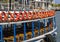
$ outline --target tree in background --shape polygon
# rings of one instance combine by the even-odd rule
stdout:
[[[4,3],[8,3],[9,0],[0,0]],[[13,2],[14,2],[14,0],[10,0]]]
[[[54,7],[60,7],[60,4],[50,4]]]

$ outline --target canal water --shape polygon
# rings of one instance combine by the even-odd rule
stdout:
[[[57,42],[60,42],[60,11],[56,11],[56,17],[57,29],[57,34],[58,32],[57,37]]]

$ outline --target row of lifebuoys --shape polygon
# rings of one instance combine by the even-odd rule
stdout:
[[[14,22],[18,21],[27,20],[39,19],[49,17],[54,16],[55,12],[54,10],[49,10],[51,11],[47,11],[37,12],[30,12],[32,11],[25,12],[27,11],[21,12],[23,11],[19,12],[12,12],[14,13],[8,12],[0,12],[0,23],[1,21],[4,22],[9,21],[7,22],[16,21]]]

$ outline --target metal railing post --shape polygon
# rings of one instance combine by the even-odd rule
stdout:
[[[45,23],[45,19],[43,20],[44,22],[44,33],[46,33],[46,28]]]
[[[38,33],[39,31],[38,35],[40,35],[40,19],[38,22]]]
[[[0,25],[0,27],[1,39],[0,41],[3,42],[3,34],[2,25]]]
[[[53,21],[53,27],[56,28],[56,20],[54,16]]]
[[[34,36],[34,22],[32,22],[32,39]]]
[[[50,23],[50,20],[48,18],[48,31],[50,31],[50,25],[49,27]]]
[[[24,40],[26,40],[26,23],[24,23]]]
[[[16,42],[16,24],[14,24],[14,42]]]

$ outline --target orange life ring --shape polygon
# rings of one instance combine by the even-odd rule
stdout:
[[[33,12],[33,19],[36,19],[36,14],[37,13]]]
[[[47,15],[50,17],[55,15],[55,11],[53,10],[48,11],[49,14]]]
[[[27,20],[28,19],[28,15],[26,11],[24,11],[23,16],[24,20]]]
[[[0,22],[2,22],[2,14],[0,12]]]
[[[55,11],[53,10],[51,10],[52,14],[53,17],[55,15]]]
[[[28,12],[28,20],[31,20],[33,15],[31,12]]]
[[[39,18],[41,18],[41,12],[38,13]]]
[[[42,18],[46,18],[46,13],[44,12],[42,12]]]
[[[40,18],[38,16],[38,12],[35,12],[36,18],[36,19]]]
[[[14,20],[14,13],[8,12],[8,21],[10,22]]]
[[[44,13],[42,12],[41,11],[39,17],[42,18],[44,18]]]
[[[40,12],[38,12],[38,18],[40,18]]]
[[[21,12],[19,12],[20,16],[19,15],[19,20],[22,21],[23,19],[23,13]]]
[[[45,17],[49,17],[48,16],[47,10],[46,12],[44,12]]]
[[[20,14],[15,12],[14,13],[14,20],[16,23],[19,19]]]
[[[54,14],[52,10],[49,12],[51,12],[51,16],[55,15]]]
[[[51,11],[48,11],[48,16],[51,17]]]
[[[8,20],[8,14],[7,14],[4,12],[0,13],[2,14],[2,21],[5,22]]]
[[[49,14],[48,10],[47,12],[48,17],[50,16],[48,14]]]
[[[53,14],[51,9],[50,12],[50,16],[54,15]]]

